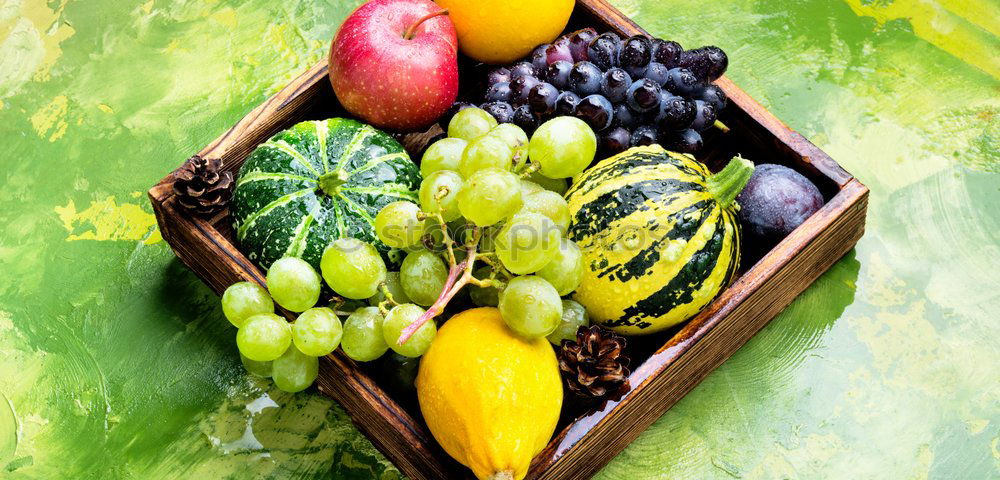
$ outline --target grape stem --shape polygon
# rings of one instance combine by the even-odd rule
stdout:
[[[536,162],[531,161],[529,157],[529,162],[520,174],[520,178],[526,178],[528,177],[540,169],[540,164]]]
[[[723,133],[728,133],[730,130],[730,128],[722,122],[720,120],[716,120],[713,125],[713,126],[719,130]]]
[[[389,308],[385,305],[394,306],[400,305],[395,301],[394,297],[388,289],[386,282],[381,282],[378,289],[382,292],[385,297],[385,299],[379,303],[378,307],[383,316],[388,315]]]
[[[470,283],[478,284],[479,280],[474,278],[472,274],[477,256],[477,248],[483,231],[478,227],[473,227],[472,236],[469,242],[465,244],[467,258],[460,263],[456,264],[451,245],[453,241],[445,228],[443,233],[444,241],[448,245],[450,262],[449,274],[444,286],[436,301],[415,321],[405,327],[397,341],[397,345],[402,345],[421,327],[428,321],[442,313],[449,302],[464,286]],[[437,213],[438,217],[442,216],[440,209]]]
[[[468,258],[460,263],[451,267],[445,284],[437,300],[415,321],[406,326],[402,331],[397,344],[402,345],[420,328],[428,321],[442,313],[445,307],[462,288],[473,280],[472,271],[476,256],[476,248],[474,245],[467,248]]]

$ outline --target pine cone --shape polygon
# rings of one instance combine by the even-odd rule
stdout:
[[[567,389],[580,397],[597,399],[617,391],[627,380],[629,373],[628,367],[630,359],[623,354],[626,343],[625,339],[599,326],[595,325],[590,327],[582,326],[578,329],[576,342],[569,340],[562,341],[559,353],[559,367]]]
[[[207,217],[223,209],[230,201],[233,178],[231,172],[226,171],[220,172],[221,162],[217,159],[206,159],[196,155],[188,159],[182,167],[174,175],[173,189],[178,203],[186,210],[195,214]]]

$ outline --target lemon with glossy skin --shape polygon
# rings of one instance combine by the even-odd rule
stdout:
[[[449,10],[449,15],[457,30],[460,51],[474,59],[490,64],[507,64],[526,56],[538,45],[552,41],[564,30],[575,4],[575,0],[435,0],[439,5]]]
[[[416,382],[419,405],[431,433],[448,454],[473,471],[477,478],[493,480],[518,480],[524,478],[532,458],[545,447],[554,432],[562,404],[563,393],[556,355],[545,337],[527,341],[507,328],[496,308],[485,307],[464,311],[446,322],[422,360]]]

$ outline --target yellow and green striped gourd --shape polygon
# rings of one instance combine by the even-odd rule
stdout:
[[[698,313],[728,285],[736,273],[740,255],[740,235],[734,200],[753,172],[752,162],[736,157],[719,173],[714,174],[691,156],[668,151],[656,145],[633,148],[600,162],[580,175],[566,195],[572,218],[568,234],[580,247],[584,256],[584,279],[573,297],[587,309],[594,321],[623,334],[636,335],[658,332],[684,321]]]

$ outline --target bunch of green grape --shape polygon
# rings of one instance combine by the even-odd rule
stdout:
[[[515,124],[501,124],[480,108],[466,108],[454,116],[448,126],[449,137],[431,144],[422,157],[419,202],[397,201],[385,206],[375,217],[376,234],[384,244],[407,252],[398,271],[390,271],[374,246],[354,238],[335,239],[323,252],[319,274],[305,261],[292,257],[281,258],[268,268],[266,289],[247,281],[229,286],[221,300],[226,318],[238,328],[237,343],[244,366],[251,373],[272,378],[279,389],[297,393],[315,382],[319,359],[340,347],[346,356],[361,362],[375,361],[391,350],[401,358],[419,358],[428,350],[438,331],[434,317],[463,289],[475,305],[498,307],[509,329],[528,339],[546,337],[554,344],[575,337],[578,327],[589,324],[588,312],[578,303],[564,298],[579,286],[584,270],[580,248],[564,236],[571,220],[565,198],[568,178],[580,173],[593,161],[597,138],[587,123],[572,117],[557,117],[540,126],[531,139]],[[323,280],[338,297],[331,307],[317,307]],[[275,313],[274,303],[299,316],[291,323]],[[348,309],[347,304],[365,299],[368,305]],[[401,342],[405,330],[412,325],[410,336]]]
[[[408,251],[397,276],[392,277],[401,298],[434,311],[443,297],[450,300],[449,289],[463,288],[462,278],[455,279],[454,269],[463,265],[468,269],[470,298],[477,306],[498,306],[505,321],[512,330],[528,339],[549,336],[553,343],[575,336],[576,327],[588,323],[586,312],[575,302],[561,299],[578,287],[584,273],[580,248],[564,237],[570,221],[568,205],[562,195],[567,190],[567,179],[581,173],[594,159],[597,139],[587,123],[572,117],[557,117],[540,126],[531,139],[515,124],[500,124],[483,109],[467,108],[458,112],[448,123],[448,137],[429,145],[421,160],[422,183],[419,192],[419,204],[402,200],[386,206],[375,218],[376,233],[385,244]]]

